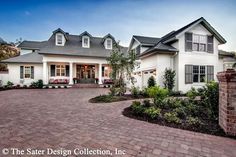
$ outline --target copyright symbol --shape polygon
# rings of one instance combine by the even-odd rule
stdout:
[[[7,148],[3,148],[5,149],[2,149],[2,154],[5,155],[9,154],[9,150]]]

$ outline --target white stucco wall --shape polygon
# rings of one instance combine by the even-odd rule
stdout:
[[[147,87],[147,81],[149,77],[153,76],[157,79],[156,80],[157,85],[163,86],[163,78],[164,72],[166,68],[173,68],[173,59],[172,55],[164,54],[158,54],[150,56],[141,59],[141,62],[140,67],[136,72],[137,74],[133,76],[135,77],[137,81],[135,84],[135,86],[139,86],[140,88]],[[152,73],[149,72],[154,70],[155,72],[156,70],[156,75],[155,75]],[[146,73],[148,74],[145,74]]]
[[[20,84],[22,85],[20,81],[21,80],[20,77],[20,66],[34,66],[34,79],[23,79],[23,84],[25,85],[29,85],[34,81],[38,81],[38,80],[43,78],[42,68],[42,64],[15,64],[11,63],[13,64],[8,64],[8,69],[9,71],[7,75],[9,76],[6,76],[6,74],[2,75],[0,73],[0,78],[3,79],[4,84],[6,84],[8,80],[9,81],[10,81],[14,83],[14,85]]]
[[[6,85],[8,80],[9,80],[9,73],[7,72],[0,72],[0,82],[1,80],[0,88],[1,86],[2,85]]]
[[[185,66],[186,64],[199,65],[213,65],[214,67],[214,79],[217,80],[216,75],[219,70],[221,70],[221,65],[223,69],[223,65],[219,62],[218,53],[218,46],[219,42],[214,37],[214,53],[201,52],[197,51],[186,52],[185,49],[185,40],[184,33],[182,33],[178,38],[178,45],[177,45],[179,49],[178,58],[175,66],[179,67],[178,68],[178,81],[177,79],[178,87],[177,91],[178,90],[185,92],[191,89],[191,87],[193,87],[197,88],[201,87],[206,84],[205,83],[201,83],[185,84]],[[201,25],[200,24],[195,27],[187,31],[195,34],[206,35],[211,35],[211,33]]]
[[[172,55],[164,54],[158,54],[157,57],[157,76],[156,74],[157,80],[157,85],[161,85],[159,86],[164,87],[163,80],[164,82],[163,78],[165,71],[166,67],[167,69],[171,68],[172,70],[173,66],[173,60]]]

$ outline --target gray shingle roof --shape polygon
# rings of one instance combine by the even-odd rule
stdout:
[[[20,43],[17,47],[25,49],[38,49],[38,50],[44,46],[46,45],[47,41],[28,41],[24,40],[24,41]]]
[[[170,52],[177,52],[178,50],[170,45],[169,43],[170,43],[176,40],[176,36],[184,31],[188,28],[196,24],[202,23],[201,24],[204,26],[222,43],[226,43],[226,41],[211,25],[202,17],[198,19],[181,28],[176,31],[172,31],[161,38],[160,39],[156,44],[155,42],[155,46],[152,47],[147,50],[140,55],[140,57],[153,52],[157,52],[161,50],[161,51],[165,51],[169,53]]]
[[[134,35],[133,37],[137,40],[143,45],[153,45],[157,43],[159,40],[160,42],[160,38],[150,37],[142,36]]]
[[[55,43],[55,35],[53,35],[45,44],[44,46],[40,48],[39,53],[40,54],[49,54],[68,55],[77,56],[96,57],[101,57],[106,58],[104,57],[109,57],[112,50],[106,49],[105,48],[103,44],[104,38],[98,37],[90,37],[90,48],[83,48],[82,45],[82,36],[78,35],[66,35],[68,36],[68,40],[66,42],[64,46],[56,46]],[[126,47],[122,47],[122,52],[127,52],[127,48]]]
[[[23,55],[18,56],[11,58],[1,61],[1,62],[6,63],[42,63],[42,59],[43,59],[42,55],[41,55],[36,52],[32,52],[34,53],[30,53]]]
[[[212,26],[202,17],[198,19],[179,29],[168,34],[163,37],[162,36],[162,41],[165,43],[169,41],[170,40],[174,40],[176,36],[177,35],[185,30],[190,27],[196,24],[197,24],[201,23],[204,27],[216,37],[220,42],[221,43],[223,44],[227,42],[226,41]]]

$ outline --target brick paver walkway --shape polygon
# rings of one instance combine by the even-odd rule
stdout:
[[[107,104],[94,104],[88,103],[88,99],[94,96],[107,92],[106,89],[49,89],[39,90],[35,90],[12,90],[0,92],[0,149],[7,148],[17,148],[25,150],[28,148],[37,149],[44,149],[48,148],[57,149],[62,148],[66,150],[82,149],[87,148],[90,150],[96,149],[105,150],[111,150],[114,156],[114,152],[116,148],[127,151],[125,156],[159,156],[163,157],[168,156],[172,157],[177,156],[182,156],[227,157],[236,157],[236,140],[181,130],[157,125],[124,117],[121,113],[124,108],[130,105],[130,101]],[[1,151],[0,156],[4,156]],[[19,156],[28,156],[24,154]]]

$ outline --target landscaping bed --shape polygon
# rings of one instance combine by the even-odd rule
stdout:
[[[222,136],[227,136],[224,132],[219,125],[218,121],[219,99],[219,94],[218,83],[212,82],[205,85],[205,87],[197,89],[192,89],[186,93],[186,97],[181,97],[169,96],[170,92],[166,89],[162,88],[158,86],[154,86],[147,89],[147,93],[151,99],[145,99],[142,101],[133,101],[131,105],[123,110],[123,115],[128,117],[149,122],[171,127],[183,129],[193,131],[215,135]]]
[[[126,94],[121,96],[105,95],[101,95],[90,99],[89,102],[94,103],[108,103],[122,101],[131,100],[138,99],[142,99],[145,97],[141,95],[137,96],[134,96],[130,94]]]

